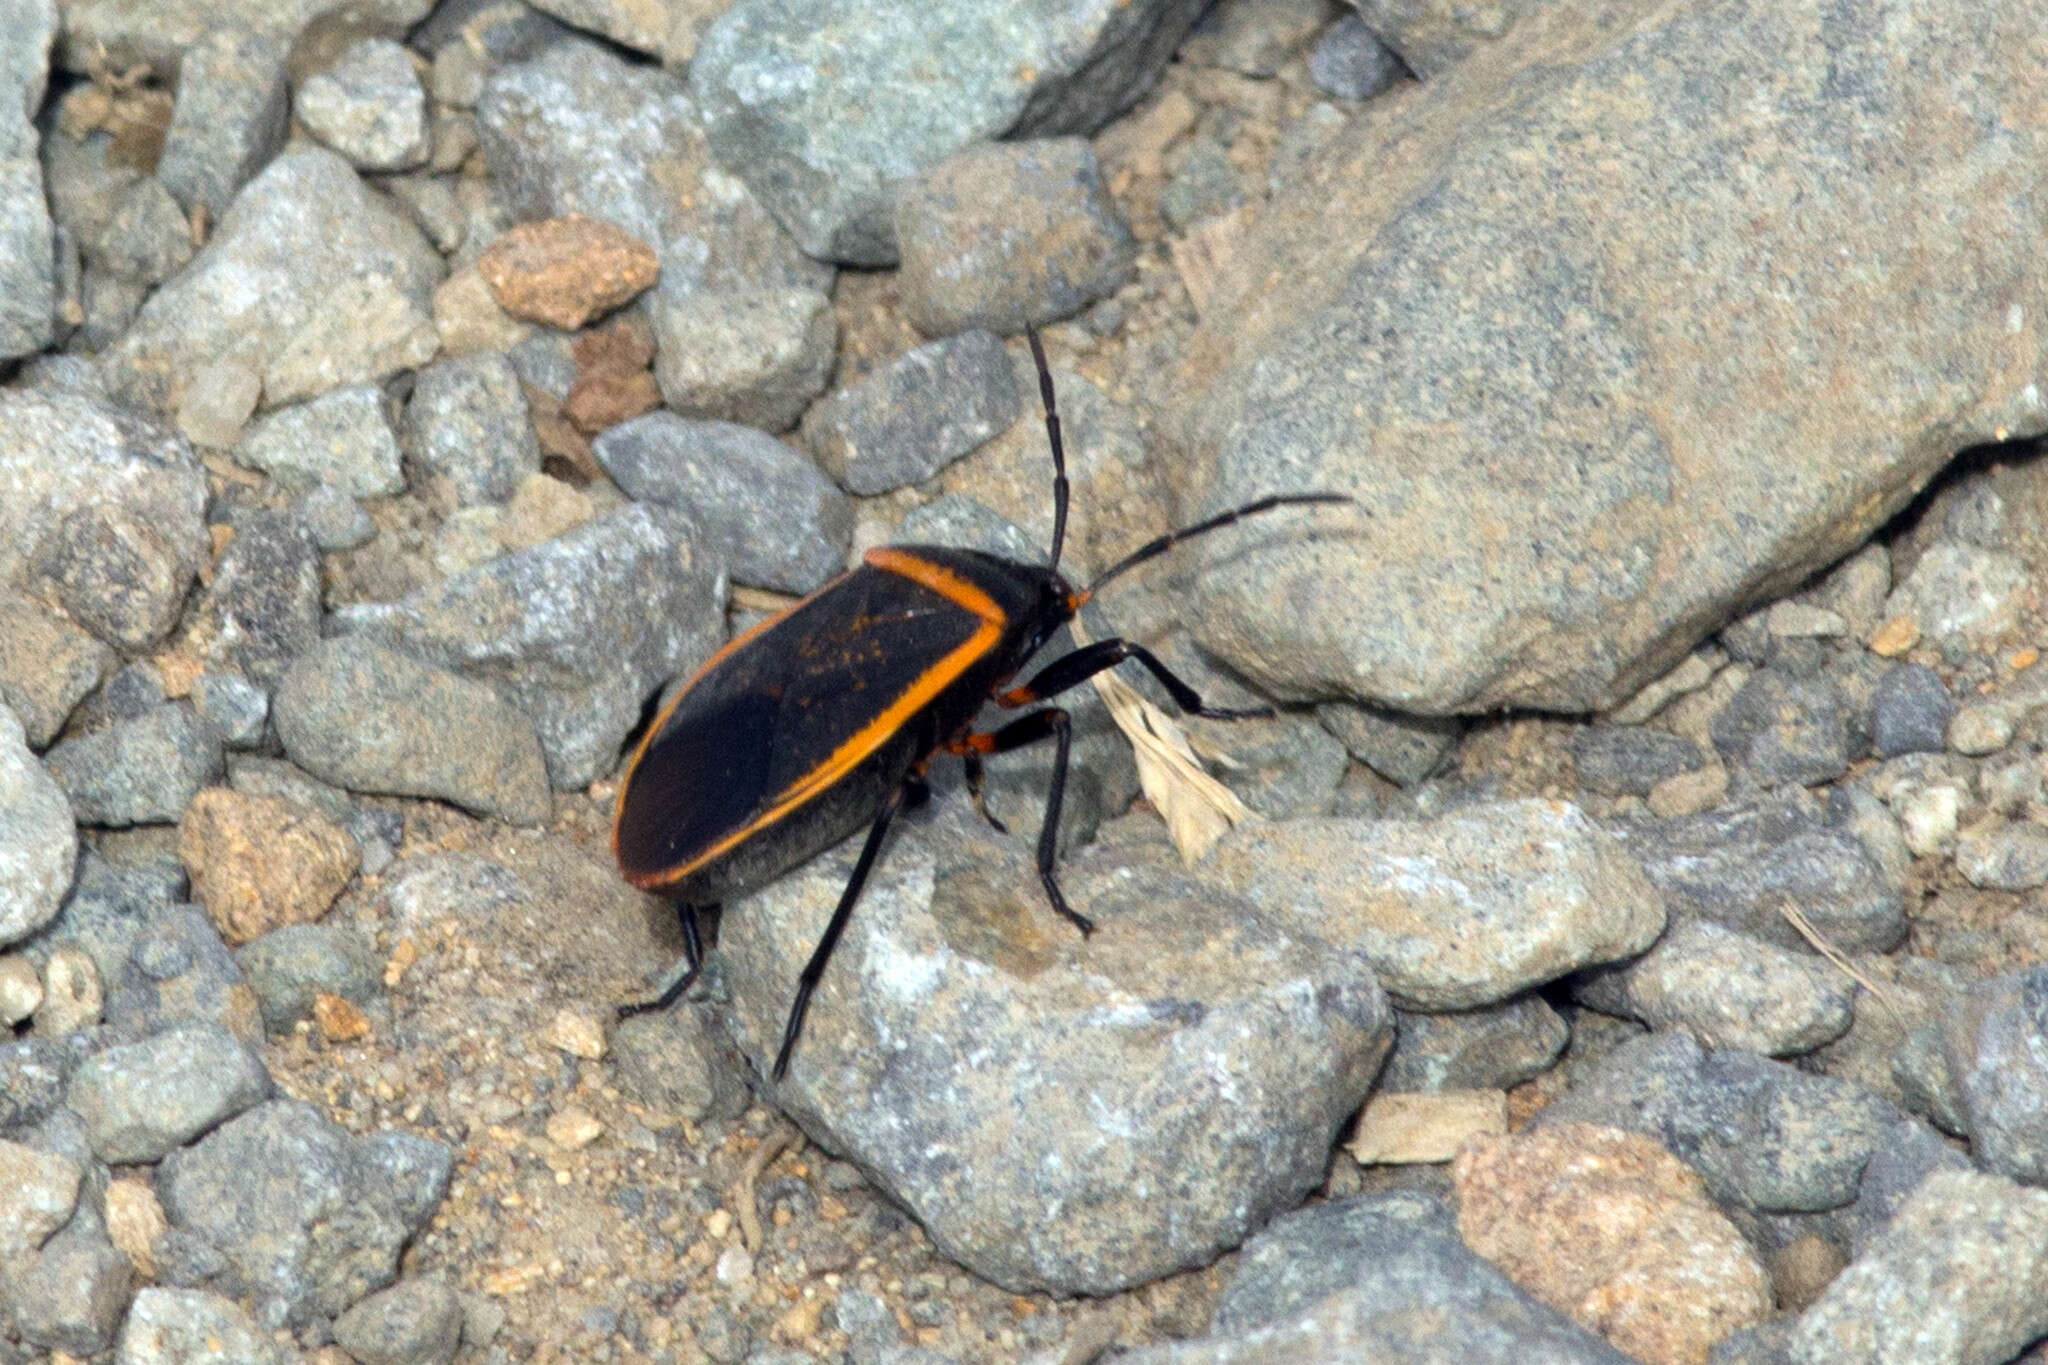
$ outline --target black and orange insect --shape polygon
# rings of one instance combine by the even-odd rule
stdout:
[[[1036,853],[1037,869],[1053,909],[1086,935],[1094,925],[1065,901],[1055,875],[1055,848],[1070,747],[1069,713],[1047,706],[984,734],[973,723],[986,702],[1019,709],[1060,693],[1128,659],[1147,668],[1184,712],[1227,720],[1271,712],[1214,708],[1142,646],[1116,637],[1088,644],[1046,665],[1021,686],[1007,686],[1024,665],[1104,584],[1182,541],[1282,505],[1351,501],[1340,494],[1273,495],[1150,541],[1079,590],[1058,573],[1070,495],[1053,384],[1039,338],[1029,332],[1055,474],[1051,563],[1043,567],[968,549],[917,545],[869,550],[860,566],[723,646],[655,718],[627,768],[618,796],[613,849],[627,881],[678,900],[688,969],[655,1000],[625,1008],[627,1013],[667,1006],[692,985],[703,965],[697,912],[755,889],[867,825],[867,838],[826,929],[800,976],[772,1076],[784,1077],[812,995],[897,814],[928,795],[924,773],[937,752],[960,756],[978,809],[997,827],[981,800],[984,758],[1050,738],[1057,748]]]

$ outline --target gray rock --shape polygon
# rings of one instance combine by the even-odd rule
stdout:
[[[236,518],[233,538],[217,560],[213,581],[196,604],[188,639],[211,668],[239,674],[267,689],[276,683],[295,659],[320,641],[321,571],[319,551],[303,521],[289,513],[254,511]]]
[[[1418,716],[1357,703],[1329,702],[1316,706],[1316,718],[1343,742],[1352,756],[1389,780],[1403,786],[1413,786],[1436,771],[1464,731],[1465,723],[1461,718]]]
[[[80,1164],[68,1157],[12,1142],[0,1142],[0,1169],[6,1176],[0,1183],[0,1250],[11,1257],[37,1248],[70,1220],[78,1203],[82,1173]]]
[[[1435,79],[1472,54],[1503,38],[1517,22],[1540,11],[1549,0],[1508,0],[1476,9],[1447,0],[1362,0],[1356,7],[1365,24],[1394,50],[1423,79]]]
[[[11,1312],[13,1332],[27,1345],[88,1357],[111,1348],[132,1294],[134,1272],[127,1258],[110,1244],[97,1217],[77,1217],[36,1251],[10,1258],[9,1274],[0,1280],[0,1299]]]
[[[633,0],[544,0],[534,7],[578,29],[600,34],[624,46],[661,59],[671,70],[685,67],[694,53],[700,30],[721,6],[701,0],[655,0],[651,4]]]
[[[58,915],[45,933],[29,945],[41,963],[51,948],[68,944],[80,947],[90,955],[101,979],[116,980],[127,962],[136,937],[144,928],[182,903],[187,887],[183,868],[173,860],[147,868],[114,864],[89,849],[78,861],[76,880]]]
[[[1974,885],[1997,890],[2022,891],[2048,885],[2048,828],[2030,821],[2007,821],[1994,818],[1979,823],[1959,833],[1954,852],[1957,870]]]
[[[158,1192],[173,1228],[211,1244],[223,1266],[214,1287],[223,1293],[254,1298],[260,1323],[298,1323],[339,1312],[396,1279],[399,1252],[445,1193],[451,1155],[442,1147],[437,1169],[415,1169],[401,1185],[386,1140],[354,1138],[303,1102],[278,1098],[259,1105],[168,1157],[159,1170]]]
[[[1247,200],[1245,183],[1229,156],[1227,147],[1217,138],[1199,136],[1192,143],[1161,194],[1159,204],[1162,217],[1174,232],[1185,234],[1199,224],[1243,205]]]
[[[1221,6],[1211,12],[1179,54],[1180,62],[1214,67],[1262,80],[1276,76],[1284,64],[1300,51],[1329,18],[1331,7],[1322,0],[1256,0],[1252,2]]]
[[[43,1037],[31,1036],[0,1044],[0,1128],[13,1132],[38,1124],[60,1105],[68,1077],[69,1056],[64,1046]]]
[[[128,0],[83,0],[66,8],[66,22],[57,58],[67,71],[85,73],[96,59],[116,71],[143,62],[160,72],[177,72],[180,55],[209,31],[219,28],[260,33],[289,40],[330,7],[327,0],[160,0],[139,6]],[[425,18],[432,0],[365,0],[350,10],[351,27],[398,37]]]
[[[102,357],[110,388],[127,402],[162,410],[173,410],[184,387],[205,367],[225,362],[245,365],[262,375],[265,401],[276,407],[355,383],[372,382],[426,363],[440,346],[428,302],[442,269],[440,257],[396,207],[372,194],[341,157],[308,144],[276,158],[237,195],[208,243],[186,270],[151,296],[131,328]]]
[[[420,372],[403,422],[403,446],[416,478],[446,478],[460,506],[507,501],[525,478],[541,469],[538,442],[516,370],[503,355],[483,354],[440,362]]]
[[[1131,277],[1137,254],[1136,241],[1114,211],[1090,145],[1079,137],[989,144],[963,150],[925,171],[901,190],[894,209],[894,229],[901,253],[900,290],[906,314],[927,335],[937,336],[982,329],[1005,335],[1070,316],[1114,292]]]
[[[1564,1019],[1536,994],[1527,994],[1491,1008],[1436,1014],[1396,1010],[1397,1039],[1378,1083],[1380,1091],[1433,1093],[1462,1089],[1507,1089],[1548,1071],[1569,1041],[1571,1029]]]
[[[280,759],[237,755],[228,762],[228,781],[233,790],[244,795],[283,800],[316,811],[334,823],[349,824],[362,813],[346,790],[319,780],[294,764]]]
[[[1309,69],[1316,86],[1325,93],[1342,99],[1360,101],[1372,98],[1395,85],[1408,73],[1400,58],[1376,36],[1357,13],[1349,13],[1327,29],[1311,56]]]
[[[1569,803],[1530,800],[1477,805],[1425,822],[1307,819],[1240,827],[1216,846],[1202,866],[1204,877],[1250,900],[1263,913],[1364,953],[1397,1003],[1415,1011],[1447,1011],[1494,1003],[1586,967],[1631,956],[1648,947],[1664,929],[1664,903],[1629,853]]]
[[[367,171],[399,171],[425,163],[430,147],[426,95],[407,49],[390,39],[366,38],[347,47],[325,68],[298,84],[293,112],[311,134],[347,158],[356,168]]]
[[[520,823],[544,822],[551,812],[544,755],[531,718],[488,687],[362,637],[324,641],[297,661],[281,681],[274,700],[274,720],[280,740],[292,761],[325,780],[350,790],[433,797]]]
[[[397,603],[350,608],[336,614],[343,625],[491,686],[533,718],[554,784],[563,789],[585,786],[612,765],[625,736],[639,721],[644,700],[665,680],[699,666],[723,640],[723,566],[694,545],[691,527],[666,510],[638,505],[603,516],[557,539],[421,590]]]
[[[683,415],[729,421],[774,432],[789,430],[825,386],[837,355],[837,324],[829,299],[817,291],[801,288],[657,291],[648,309],[658,338],[654,370],[665,402]]]
[[[28,596],[0,588],[0,704],[12,710],[31,748],[44,748],[62,728],[76,704],[97,686],[114,661],[113,651],[59,613]]]
[[[1913,618],[1925,639],[1934,644],[1959,644],[1971,650],[1988,651],[2019,627],[2021,613],[2034,581],[2023,559],[2007,551],[1942,540],[1930,546],[1886,602],[1886,616]]]
[[[1571,748],[1579,780],[1586,789],[1608,795],[1646,796],[1661,781],[1702,768],[1705,761],[1697,746],[1685,738],[1657,730],[1631,726],[1595,725],[1572,732]]]
[[[216,1362],[244,1362],[248,1365],[290,1365],[287,1353],[234,1301],[208,1291],[150,1286],[136,1294],[121,1333],[115,1365],[212,1365]]]
[[[186,703],[164,702],[140,717],[55,745],[44,758],[50,774],[65,791],[77,820],[84,824],[111,827],[177,822],[190,799],[221,772],[222,757],[219,738]]]
[[[927,544],[974,549],[1027,564],[1047,565],[1049,552],[1018,525],[974,499],[956,494],[947,494],[915,508],[901,522],[893,542],[903,544]]]
[[[192,697],[196,713],[220,738],[229,749],[255,748],[264,741],[269,711],[268,692],[236,672],[205,672],[193,684]]]
[[[72,1075],[66,1104],[84,1120],[96,1155],[111,1164],[150,1163],[269,1096],[272,1082],[262,1062],[237,1038],[219,1026],[202,1024],[173,1029],[136,1043],[113,1047],[84,1061]]]
[[[927,344],[910,351],[855,385],[835,391],[804,415],[803,436],[822,468],[852,493],[870,495],[921,482],[1009,427],[1023,412],[1014,370],[1001,340],[989,331],[973,331]]]
[[[1219,1303],[1214,1333],[1202,1340],[1149,1347],[1120,1357],[1134,1365],[1306,1365],[1335,1360],[1367,1360],[1413,1365],[1455,1361],[1465,1365],[1624,1365],[1628,1358],[1564,1316],[1539,1303],[1462,1243],[1451,1210],[1429,1194],[1403,1192],[1324,1204],[1287,1215],[1250,1243]]]
[[[1852,1252],[1860,1257],[1882,1233],[1900,1208],[1928,1177],[1941,1172],[1975,1170],[1967,1157],[1943,1140],[1925,1123],[1910,1119],[1899,1122],[1875,1151],[1860,1180],[1857,1199],[1851,1210],[1854,1216]]]
[[[77,832],[65,791],[27,747],[25,734],[10,708],[0,704],[0,946],[26,937],[54,919],[72,885],[77,855]]]
[[[261,1041],[261,1022],[243,976],[227,946],[204,912],[194,905],[176,905],[146,921],[133,938],[130,955],[106,981],[105,1018],[115,1035],[135,1042],[176,1027],[194,1023],[219,1025],[251,1045]]]
[[[1797,953],[1741,934],[1708,920],[1692,919],[1677,924],[1650,952],[1628,964],[1592,973],[1574,984],[1574,998],[1606,1013],[1634,1018],[1656,1029],[1684,1028],[1708,1048],[1752,1051],[1775,1057],[1806,1053],[1845,1034],[1853,1022],[1856,985],[1827,961],[1811,953]]]
[[[654,247],[662,265],[658,298],[674,298],[701,290],[789,289],[822,292],[830,286],[833,270],[808,259],[748,188],[714,162],[696,109],[676,76],[652,66],[630,64],[597,43],[571,38],[552,43],[530,59],[504,66],[488,78],[478,108],[478,130],[486,161],[516,219],[531,220],[579,212],[612,222]]]
[[[331,994],[365,1006],[382,996],[382,959],[358,932],[330,922],[282,926],[258,938],[236,951],[237,960],[259,1002],[266,1029],[274,1033],[287,1033],[296,1021],[311,1017],[315,994]]]
[[[297,506],[297,513],[323,552],[342,553],[358,548],[374,538],[377,530],[376,524],[356,499],[345,491],[328,484],[322,484],[309,491]],[[392,452],[396,454],[395,439]]]
[[[1889,1078],[1902,1106],[1948,1133],[1967,1137],[1970,1126],[1961,1091],[1947,1055],[1942,1025],[1937,1021],[1922,1023],[1906,1034],[1890,1056]]]
[[[1992,1172],[2036,1184],[2048,1179],[2048,1060],[2044,1060],[2044,1035],[2048,1035],[2048,967],[2035,967],[1979,982],[1951,1006],[1943,1025],[1944,1052],[1960,1099],[1977,1163]]]
[[[1785,903],[1797,907],[1825,938],[1846,952],[1887,951],[1903,938],[1907,929],[1901,891],[1889,883],[1882,868],[1851,831],[1824,824],[1802,793],[1793,792],[1700,815],[1615,827],[1667,901],[1674,916],[1698,916],[1780,946],[1803,949],[1806,942],[1779,912]]]
[[[58,28],[58,14],[52,0],[9,0],[0,47],[0,364],[39,350],[52,341],[57,296],[53,222],[44,195],[44,175],[38,156],[38,136],[32,122],[43,104],[50,51]]]
[[[455,1291],[438,1278],[418,1276],[373,1293],[341,1315],[334,1324],[335,1341],[360,1365],[443,1365],[452,1359],[462,1336],[463,1307]]]
[[[1900,1117],[1898,1110],[1861,1088],[1833,1077],[1813,1076],[1746,1051],[1706,1052],[1686,1033],[1652,1033],[1624,1043],[1577,1078],[1572,1088],[1538,1114],[1534,1127],[1586,1121],[1650,1136],[1698,1171],[1717,1200],[1760,1212],[1814,1212],[1842,1207],[1855,1198],[1863,1169]]]
[[[1825,679],[1801,677],[1769,666],[1755,671],[1711,724],[1715,747],[1729,764],[1742,766],[1761,784],[1797,783],[1811,785],[1832,780],[1846,772],[1851,758],[1847,715],[1840,695]]]
[[[56,390],[0,389],[0,481],[10,492],[0,511],[0,584],[37,571],[53,580],[58,595],[75,620],[118,647],[143,648],[156,642],[173,623],[189,584],[211,551],[203,522],[207,492],[202,468],[183,439],[137,415],[89,396]]]
[[[592,443],[598,460],[629,497],[673,507],[686,514],[740,582],[786,593],[807,594],[844,569],[853,527],[853,509],[843,494],[800,452],[758,430],[725,422],[693,421],[658,410],[611,428]]]
[[[985,834],[964,802],[937,801],[932,812],[948,829],[910,820],[877,868],[819,989],[777,1104],[911,1211],[946,1254],[1005,1287],[1103,1293],[1207,1261],[1321,1181],[1333,1134],[1369,1088],[1391,1032],[1391,1016],[1364,960],[1303,930],[1265,920],[1183,876],[1171,852],[1083,849],[1060,873],[1069,901],[1101,926],[1085,940],[1047,908],[1025,846]],[[731,909],[721,927],[734,1037],[764,1073],[780,1042],[792,983],[845,881],[852,847],[829,853]]]
[[[964,147],[1007,133],[1019,137],[1092,132],[1142,94],[1204,7],[1189,0],[1171,0],[1053,13],[1009,0],[932,13],[866,0],[741,0],[707,28],[690,69],[690,89],[702,108],[707,137],[720,162],[744,179],[814,257],[870,266],[894,265],[897,255],[891,218],[892,198],[901,183]]]
[[[1890,758],[1908,752],[1942,752],[1949,724],[1956,713],[1956,703],[1938,675],[1925,665],[1908,663],[1893,667],[1882,676],[1876,691],[1871,722],[1872,745],[1880,758]]]
[[[633,1016],[620,1022],[611,1039],[612,1059],[626,1088],[651,1109],[699,1122],[711,1117],[732,1118],[743,1112],[752,1097],[743,1079],[695,1011],[685,1006]]]
[[[383,390],[375,384],[341,387],[304,403],[273,411],[250,426],[233,450],[235,461],[289,483],[335,487],[357,497],[391,496],[404,490],[400,447],[390,419]]]
[[[195,253],[189,221],[163,184],[151,176],[135,180],[121,193],[104,230],[88,249],[94,265],[122,278],[151,288],[161,283],[189,263]]]
[[[203,205],[217,223],[238,192],[283,146],[289,122],[290,89],[286,76],[287,42],[273,34],[232,25],[210,28],[180,54],[175,110],[155,175],[185,207]]]
[[[1791,1329],[1788,1358],[1798,1365],[1874,1365],[1885,1361],[2001,1363],[2014,1357],[2048,1328],[2048,1195],[1974,1172],[1943,1172],[1924,1181],[1859,1259],[1840,1274]]]
[[[1282,489],[1358,490],[1370,504],[1370,530],[1266,535],[1254,550],[1218,536],[1198,551],[1201,643],[1276,695],[1346,695],[1431,714],[1519,706],[1566,711],[1607,708],[1666,670],[1721,619],[1778,586],[1791,586],[1868,538],[1958,447],[2048,425],[2048,390],[1966,382],[1929,408],[1894,380],[1901,373],[2006,373],[2005,279],[2032,270],[2030,256],[1964,267],[1957,242],[1998,255],[2039,236],[1998,209],[1952,222],[1918,167],[1994,155],[2030,184],[2040,177],[2048,123],[2029,113],[2033,78],[2004,35],[2033,32],[2025,0],[1978,12],[1971,31],[1925,30],[1903,46],[1862,23],[1854,0],[1828,0],[1793,24],[1762,5],[1702,11],[1628,0],[1619,11],[1548,4],[1515,24],[1467,79],[1428,82],[1391,117],[1363,126],[1314,189],[1271,203],[1230,256],[1171,386],[1166,430],[1184,456],[1165,467],[1186,507],[1199,514]],[[1817,348],[1795,395],[1752,336],[1753,259],[1762,251],[1794,279],[1832,277],[1842,254],[1919,264],[1835,295],[1787,321]],[[1908,72],[1949,70],[2026,130],[1992,149]],[[1889,303],[1901,287],[1954,307],[1957,325],[1901,334]],[[1650,128],[1601,94],[1636,81],[1685,132]],[[1811,72],[1856,70],[1858,100],[1814,99]],[[1828,167],[1756,196],[1744,166]],[[1502,478],[1499,431],[1522,433],[1512,478]],[[1739,115],[1718,96],[1732,82],[1753,94]],[[1618,389],[1644,396],[1641,407],[1608,401]],[[1796,414],[1829,412],[1810,432]],[[1662,204],[1652,223],[1629,206]]]

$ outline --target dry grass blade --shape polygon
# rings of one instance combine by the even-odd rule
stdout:
[[[1824,938],[1798,907],[1789,901],[1780,904],[1780,913],[1809,944],[1814,950],[1877,1000],[1897,1022],[1905,1022],[1899,1007],[1888,988],[1860,969],[1840,950]]]
[[[733,1199],[738,1215],[744,1243],[750,1253],[757,1253],[765,1238],[758,1211],[756,1189],[758,1181],[769,1165],[787,1150],[801,1147],[803,1135],[792,1126],[785,1125],[766,1137],[751,1155],[733,1191]]]
[[[1172,840],[1187,865],[1197,863],[1225,832],[1253,815],[1236,794],[1205,771],[1185,732],[1170,714],[1150,702],[1112,672],[1102,672],[1091,680],[1115,721],[1132,744],[1143,793],[1165,820]],[[1078,621],[1072,624],[1076,644],[1087,643]]]

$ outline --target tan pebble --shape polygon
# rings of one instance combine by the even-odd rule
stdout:
[[[103,986],[93,959],[83,949],[68,946],[53,950],[45,965],[43,976],[44,997],[33,1017],[34,1032],[45,1037],[58,1037],[91,1025],[100,1019],[104,1002]]]
[[[587,1146],[603,1132],[603,1125],[593,1116],[580,1108],[568,1107],[550,1116],[545,1126],[548,1139],[557,1146],[566,1150],[576,1150]]]
[[[355,1041],[368,1036],[371,1031],[370,1021],[360,1007],[343,997],[322,992],[315,994],[312,1011],[315,1023],[324,1038],[331,1043]]]
[[[1771,1258],[1771,1276],[1777,1301],[1781,1308],[1791,1312],[1801,1311],[1817,1299],[1848,1263],[1844,1252],[1828,1239],[1812,1234],[1806,1234],[1780,1248]]]
[[[109,1183],[105,1198],[107,1234],[113,1245],[125,1255],[143,1279],[154,1279],[157,1273],[153,1250],[155,1241],[169,1230],[167,1218],[150,1184],[140,1179],[124,1178]]]
[[[476,266],[499,305],[510,315],[571,331],[626,303],[653,285],[660,269],[654,249],[612,223],[573,213],[562,217],[520,224],[500,235],[477,259]]]
[[[0,1023],[11,1026],[29,1018],[42,1003],[45,989],[33,963],[18,954],[0,955]]]
[[[734,1216],[729,1210],[721,1207],[711,1212],[706,1218],[706,1230],[712,1240],[721,1241],[727,1236],[733,1224]]]
[[[2007,660],[2008,666],[2015,671],[2023,671],[2030,668],[2039,661],[2039,651],[2034,648],[2027,648],[2010,655]]]
[[[510,350],[533,332],[532,326],[509,315],[498,304],[486,282],[473,265],[457,271],[435,289],[431,301],[432,314],[445,357],[452,358]]]
[[[1709,1198],[1699,1175],[1648,1138],[1591,1125],[1572,1124],[1477,1142],[1462,1152],[1451,1168],[1462,1239],[1527,1291],[1648,1365],[1705,1365],[1714,1346],[1735,1331],[1766,1318],[1771,1310],[1770,1279],[1748,1243]]]
[[[1666,819],[1698,813],[1714,808],[1726,794],[1729,780],[1727,770],[1717,763],[1691,772],[1676,774],[1657,783],[1647,795],[1646,804],[1655,815]]]
[[[776,1331],[785,1341],[796,1342],[808,1341],[818,1334],[826,1302],[824,1296],[814,1296],[797,1302],[776,1321]]]
[[[544,1268],[534,1264],[525,1264],[487,1273],[483,1278],[481,1286],[484,1293],[500,1296],[509,1296],[527,1292],[545,1277]]]
[[[596,1060],[604,1056],[606,1044],[602,1026],[594,1019],[570,1010],[557,1010],[547,1029],[545,1037],[548,1044],[561,1051],[588,1060]]]
[[[1869,641],[1870,650],[1882,657],[1895,658],[1904,654],[1918,643],[1921,633],[1918,624],[1911,617],[1901,616],[1889,620],[1876,631]]]
[[[227,788],[209,788],[193,799],[181,820],[178,853],[192,880],[192,894],[230,945],[240,945],[283,925],[312,922],[325,913],[356,871],[360,860],[359,847],[343,827],[316,811],[280,798],[247,795]]]
[[[1384,1092],[1372,1096],[1361,1114],[1349,1150],[1362,1165],[1436,1163],[1450,1161],[1467,1142],[1478,1136],[1502,1134],[1507,1130],[1505,1092],[1498,1090],[1453,1090],[1435,1094]]]
[[[416,943],[409,938],[401,938],[395,946],[384,968],[383,981],[387,989],[396,988],[410,968],[419,961],[420,951]]]

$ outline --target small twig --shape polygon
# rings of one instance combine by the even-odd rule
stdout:
[[[750,1254],[758,1252],[766,1239],[757,1206],[757,1183],[768,1166],[786,1151],[801,1147],[804,1140],[801,1132],[792,1126],[784,1124],[766,1137],[749,1158],[734,1188],[732,1197],[741,1227],[744,1242]]]
[[[1816,952],[1870,994],[1903,1027],[1906,1021],[1890,991],[1867,973],[1858,968],[1841,950],[1824,938],[1798,907],[1788,900],[1779,906],[1780,913]]]

